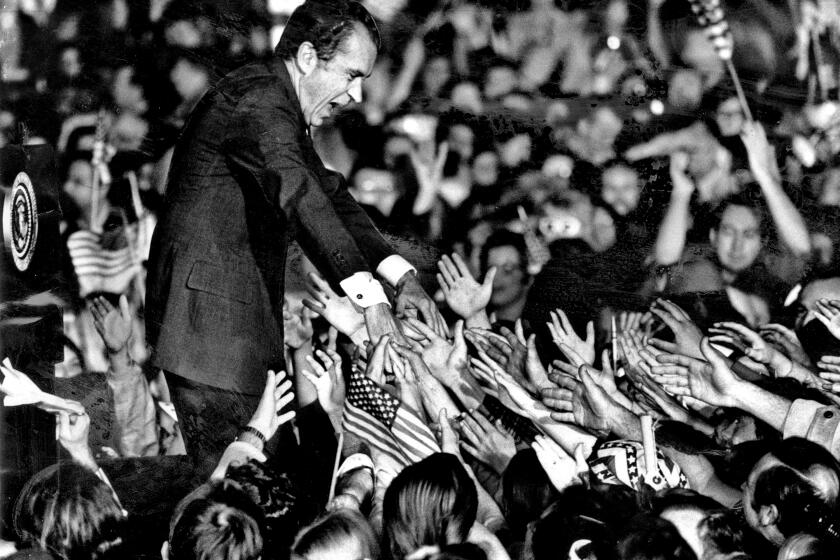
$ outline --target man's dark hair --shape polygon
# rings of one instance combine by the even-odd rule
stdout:
[[[595,483],[589,488],[583,485],[574,485],[565,489],[554,503],[545,510],[540,518],[533,523],[532,544],[533,556],[535,560],[552,560],[559,557],[566,558],[573,543],[581,539],[592,540],[588,553],[599,559],[614,557],[613,550],[617,541],[617,534],[639,511],[638,495],[633,489],[623,486]],[[582,554],[582,558],[588,557]]]
[[[308,0],[293,12],[288,21],[278,44],[275,49],[275,54],[283,59],[293,59],[297,54],[299,47],[305,42],[311,43],[316,50],[318,58],[325,61],[332,59],[352,32],[356,23],[361,24],[369,33],[377,49],[381,48],[381,40],[378,28],[372,16],[359,2],[343,0]]]
[[[766,241],[772,234],[772,225],[768,217],[768,213],[762,201],[759,188],[748,188],[743,192],[732,195],[722,200],[714,210],[712,214],[712,222],[711,229],[717,231],[719,228],[724,214],[727,209],[732,206],[738,206],[747,208],[753,212],[759,222],[760,233],[762,241]]]
[[[777,527],[786,538],[799,532],[812,532],[818,528],[820,520],[837,520],[838,488],[830,489],[830,495],[824,496],[810,479],[818,474],[819,470],[832,472],[840,480],[840,465],[830,452],[816,443],[800,438],[795,437],[782,440],[769,453],[783,463],[763,471],[756,480],[751,505],[756,510],[765,505],[775,505],[778,512]]]
[[[263,553],[262,529],[265,525],[263,513],[246,492],[236,483],[226,480],[204,483],[183,499],[178,505],[170,523],[169,542],[169,560],[257,560]]]
[[[506,229],[498,229],[489,236],[481,249],[479,257],[479,265],[483,274],[488,270],[488,257],[491,249],[500,247],[511,246],[515,248],[520,257],[520,267],[527,277],[528,261],[528,257],[527,246],[522,235]]]
[[[617,557],[621,560],[696,560],[696,555],[672,523],[651,514],[644,513],[631,520],[623,536],[616,547]]]
[[[288,552],[295,536],[302,527],[315,519],[319,512],[315,500],[306,495],[301,489],[301,485],[296,485],[288,475],[271,468],[268,464],[251,460],[246,463],[230,467],[226,474],[226,479],[234,482],[246,493],[261,510],[265,519],[265,531],[263,531],[264,551],[263,560],[267,558],[278,560],[288,558]]]
[[[527,524],[538,519],[543,511],[557,498],[557,492],[539,462],[533,449],[527,448],[518,452],[510,461],[502,476],[503,505],[505,516],[511,526],[514,536],[520,539],[524,537]]]

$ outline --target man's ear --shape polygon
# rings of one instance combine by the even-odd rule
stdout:
[[[317,51],[312,43],[305,41],[299,47],[296,56],[296,64],[303,75],[308,75],[316,68],[318,61]]]
[[[168,541],[164,541],[161,547],[161,552],[160,550],[162,560],[169,560],[169,545]]]
[[[758,513],[758,519],[760,527],[768,527],[776,524],[779,516],[777,506],[770,504],[772,505],[766,505],[760,506]]]
[[[715,245],[716,244],[717,232],[715,229],[710,229],[709,232],[709,240],[711,245]]]

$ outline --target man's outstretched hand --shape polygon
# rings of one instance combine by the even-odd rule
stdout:
[[[385,335],[389,335],[391,339],[403,344],[407,344],[400,321],[394,315],[390,307],[384,303],[370,306],[364,309],[364,314],[365,322],[371,342],[376,343]]]
[[[421,286],[414,272],[406,272],[396,286],[395,305],[395,314],[402,317],[408,309],[414,309],[418,311],[423,321],[428,325],[441,337],[449,337],[447,325],[434,301]]]

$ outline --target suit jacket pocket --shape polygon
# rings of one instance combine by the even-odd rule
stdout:
[[[205,261],[196,261],[193,265],[187,279],[187,287],[193,289],[245,304],[250,304],[254,297],[254,287],[251,279],[248,275]]]

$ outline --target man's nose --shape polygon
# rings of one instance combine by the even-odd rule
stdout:
[[[362,83],[361,78],[356,78],[351,84],[348,90],[348,94],[354,103],[359,103],[363,100]]]

